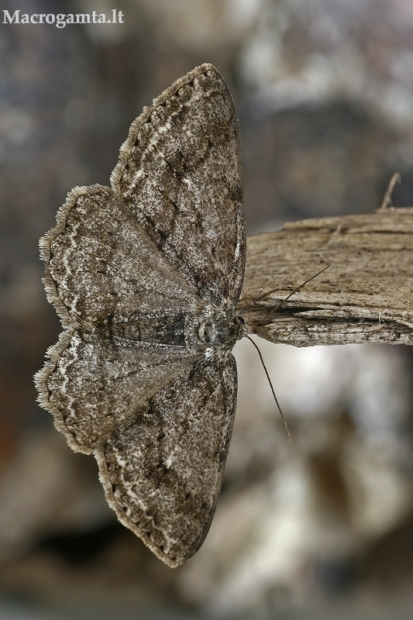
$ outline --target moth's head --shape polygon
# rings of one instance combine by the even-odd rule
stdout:
[[[235,319],[237,323],[238,335],[237,340],[238,340],[248,335],[248,327],[243,317],[241,316],[236,316]]]
[[[200,342],[204,344],[232,349],[236,342],[238,340],[245,336],[247,332],[247,328],[243,319],[232,312],[224,310],[215,310],[203,315],[199,318],[198,331],[198,337]]]

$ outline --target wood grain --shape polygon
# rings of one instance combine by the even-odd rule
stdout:
[[[247,239],[247,257],[244,287],[238,310],[253,332],[273,342],[302,346],[373,342],[393,344],[413,344],[413,208],[389,208],[369,214],[305,220],[286,224],[277,232],[252,236]],[[328,263],[329,268],[298,291],[280,307],[276,308],[280,301],[309,278],[317,273]],[[260,301],[255,301],[259,296],[274,289],[272,293]]]

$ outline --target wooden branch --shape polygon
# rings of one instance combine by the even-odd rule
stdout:
[[[279,232],[249,237],[247,241],[247,262],[243,293],[238,309],[251,331],[273,342],[304,346],[371,342],[395,344],[413,344],[413,208],[390,208],[370,214],[307,220],[285,224]],[[321,270],[327,264],[331,264],[328,269],[308,283],[277,309],[277,305],[292,291]],[[260,301],[253,301],[274,288],[278,289]]]

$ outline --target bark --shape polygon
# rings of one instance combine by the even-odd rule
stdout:
[[[277,232],[249,237],[247,241],[247,262],[243,292],[238,309],[251,331],[273,342],[304,346],[371,342],[394,344],[413,344],[413,208],[389,208],[370,214],[307,220],[286,224]],[[328,268],[297,291],[279,307],[280,302],[328,264]],[[256,299],[273,289],[277,289],[260,301]]]

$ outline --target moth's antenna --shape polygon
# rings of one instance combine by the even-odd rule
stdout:
[[[329,263],[318,272],[312,276],[302,283],[297,287],[273,308],[270,309],[271,312],[276,312],[290,297],[296,293],[303,287],[311,281],[316,278],[328,268],[332,265]],[[280,289],[276,288],[271,290],[264,293],[257,298],[249,305],[243,308],[239,308],[239,312],[243,312],[253,307],[257,302]]]
[[[260,350],[256,343],[247,335],[246,337],[253,345],[257,351],[261,362],[265,372],[272,391],[272,393],[280,413],[288,438],[290,444],[291,442],[291,436],[286,419],[282,411],[269,375],[268,371],[266,367]]]
[[[322,269],[317,273],[309,278],[301,284],[296,288],[282,300],[273,308],[270,309],[270,312],[273,313],[277,312],[283,304],[302,288],[311,281],[316,278],[328,268],[332,265],[329,263]],[[268,292],[263,296],[257,299],[259,300],[277,290],[278,289],[274,289]]]
[[[276,403],[283,421],[289,442],[291,444],[291,436],[286,419],[282,411],[279,403],[272,383],[259,348],[253,340],[249,336],[245,336],[253,345],[257,351],[272,391],[274,399]],[[332,265],[328,263],[325,267],[302,283],[297,287],[274,307],[270,309],[269,314],[274,313],[293,295],[312,280],[316,278],[328,268]],[[256,303],[279,289],[272,289],[255,299],[253,303],[246,307],[238,309],[243,312],[254,306]]]

